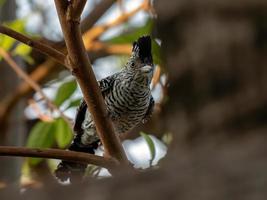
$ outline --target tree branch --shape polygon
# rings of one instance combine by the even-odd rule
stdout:
[[[97,165],[108,169],[113,168],[118,164],[115,160],[111,158],[107,158],[90,154],[86,153],[70,151],[55,149],[48,149],[32,148],[22,147],[4,146],[0,146],[0,156],[10,156],[27,157],[46,158],[53,159],[57,159],[69,161],[78,162]]]
[[[80,17],[84,8],[85,4],[86,4],[86,0],[73,0],[72,4],[70,5],[73,5],[68,7],[71,8],[70,11],[71,16],[68,16],[72,19],[74,19],[74,20],[79,22],[80,21]]]
[[[54,59],[58,62],[68,67],[67,63],[65,61],[66,56],[64,54],[57,50],[45,44],[30,38],[9,28],[4,26],[0,25],[0,33],[7,35],[37,50],[42,53],[47,54],[45,55],[49,56]]]
[[[80,86],[86,102],[92,115],[98,133],[105,150],[105,155],[109,157],[113,157],[125,165],[128,161],[119,140],[118,136],[115,134],[112,122],[108,117],[108,115],[106,107],[95,77],[93,72],[92,67],[82,40],[82,36],[79,24],[74,20],[68,20],[65,14],[63,5],[62,0],[55,0],[56,7],[62,30],[66,44],[68,52],[69,63],[71,64],[73,74],[75,75],[78,82]]]

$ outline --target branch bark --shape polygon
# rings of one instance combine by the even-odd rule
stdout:
[[[47,158],[57,159],[69,161],[78,162],[97,165],[108,169],[113,168],[119,163],[115,160],[111,158],[107,158],[90,154],[79,152],[69,151],[54,149],[50,149],[30,148],[24,147],[4,146],[0,146],[0,156],[9,156],[26,157]]]
[[[72,6],[67,7],[72,9],[69,9],[70,13],[71,14],[70,19],[74,19],[76,21],[80,21],[80,17],[84,8],[85,4],[86,4],[86,0],[74,0],[71,5]]]
[[[115,134],[112,122],[108,117],[108,115],[106,107],[95,77],[93,72],[92,67],[82,40],[82,36],[80,27],[79,23],[75,20],[69,19],[66,14],[67,9],[73,9],[69,3],[68,7],[70,8],[65,8],[62,0],[55,0],[56,7],[62,30],[66,44],[68,52],[68,58],[72,71],[76,78],[80,86],[86,102],[92,115],[98,133],[105,150],[105,155],[109,157],[113,157],[119,161],[123,164],[128,163],[126,156],[120,143],[117,135]]]
[[[45,44],[28,37],[7,27],[0,25],[0,33],[7,35],[37,50],[42,53],[47,54],[45,55],[49,56],[54,59],[58,62],[68,67],[67,63],[65,61],[66,56],[61,52]]]

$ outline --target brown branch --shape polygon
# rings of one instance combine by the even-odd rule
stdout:
[[[4,57],[3,58],[16,73],[16,74],[26,82],[37,92],[38,92],[47,103],[49,107],[50,107],[54,110],[58,111],[63,119],[71,126],[70,120],[65,116],[63,112],[59,110],[59,109],[44,93],[41,88],[35,81],[30,78],[28,74],[27,74],[22,70],[20,66],[19,67],[16,63],[6,51],[0,47],[0,56]]]
[[[67,66],[65,60],[65,55],[59,51],[36,40],[30,38],[9,28],[4,26],[0,25],[0,33],[7,35],[37,50],[42,53],[47,54],[45,55],[49,56],[54,59],[58,62],[66,66]]]
[[[108,169],[113,168],[118,164],[115,160],[111,158],[107,158],[90,154],[86,153],[70,151],[55,149],[50,149],[30,148],[24,147],[4,146],[0,146],[0,156],[8,156],[27,157],[46,158],[53,159],[57,159],[69,161],[78,162],[97,165]]]
[[[115,134],[112,122],[108,117],[107,110],[102,96],[95,77],[93,72],[92,67],[82,40],[82,36],[79,24],[74,20],[68,20],[66,16],[62,1],[63,0],[55,0],[56,7],[62,30],[66,44],[68,52],[68,57],[74,74],[80,86],[86,102],[92,115],[98,133],[105,150],[105,155],[109,157],[113,157],[119,161],[124,164],[128,163],[127,158],[120,143],[117,135]]]
[[[86,0],[73,0],[72,4],[70,4],[72,5],[68,7],[72,9],[68,10],[70,11],[70,15],[69,18],[79,22],[80,21],[80,17],[84,8],[85,4],[86,4]]]

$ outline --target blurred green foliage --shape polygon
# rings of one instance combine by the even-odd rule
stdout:
[[[54,143],[55,137],[55,122],[47,122],[39,121],[41,122],[37,122],[30,132],[27,143],[27,147],[38,148],[47,148],[51,147]],[[42,159],[40,158],[30,158],[29,161],[31,165],[35,165],[39,163]]]
[[[0,7],[3,6],[6,1],[7,0],[0,0]]]
[[[24,59],[24,60],[30,64],[34,64],[34,60],[33,59],[30,55],[30,54],[32,50],[32,48],[22,43],[20,44],[18,44],[12,52],[11,52],[13,56],[19,56]]]
[[[65,120],[61,118],[57,118],[51,122],[47,122],[41,121],[37,122],[31,130],[28,138],[26,146],[28,147],[35,148],[48,148],[53,147],[56,143],[59,148],[64,148],[71,142],[72,138],[72,131],[71,129]],[[29,158],[29,163],[32,165],[36,165],[40,163],[43,159],[41,158]]]
[[[66,110],[73,107],[78,107],[79,106],[81,102],[81,98],[76,99],[72,100],[71,100],[68,105],[66,109]]]
[[[77,88],[77,84],[76,81],[72,80],[73,81],[69,81],[64,83],[58,88],[56,96],[54,100],[55,105],[59,106],[63,103],[74,93]]]
[[[58,147],[63,148],[64,148],[71,142],[73,134],[72,135],[72,131],[69,126],[64,119],[60,118],[59,118],[54,122],[55,124],[55,137]]]

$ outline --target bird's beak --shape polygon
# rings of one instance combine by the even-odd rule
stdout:
[[[143,66],[140,70],[145,73],[147,73],[153,70],[153,67],[149,65],[144,65],[146,66]]]

